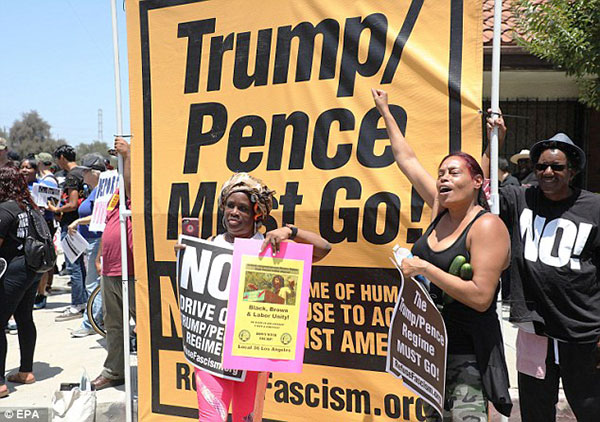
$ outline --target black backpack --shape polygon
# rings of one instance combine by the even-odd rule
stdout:
[[[57,258],[52,236],[43,215],[39,210],[35,209],[28,205],[27,207],[28,223],[28,233],[25,239],[24,246],[24,254],[27,265],[29,269],[38,273],[44,273],[53,268]]]

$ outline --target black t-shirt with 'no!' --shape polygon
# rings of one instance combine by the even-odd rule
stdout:
[[[533,322],[536,332],[564,341],[575,342],[594,342],[600,338],[600,282],[598,275],[600,264],[600,196],[584,190],[574,189],[570,197],[561,201],[552,201],[546,198],[538,187],[524,187],[508,186],[500,189],[500,213],[511,233],[512,260],[511,265],[511,322]]]

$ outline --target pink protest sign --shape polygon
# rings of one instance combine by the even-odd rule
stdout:
[[[223,355],[223,366],[228,369],[298,373],[302,371],[312,263],[312,245],[282,242],[279,253],[274,256],[270,246],[259,256],[262,241],[237,238],[234,245],[224,350]]]

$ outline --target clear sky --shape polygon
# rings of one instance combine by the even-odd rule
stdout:
[[[98,109],[103,110],[103,140],[109,144],[116,133],[116,115],[111,11],[111,0],[0,0],[0,127],[8,129],[25,111],[36,110],[51,126],[51,134],[57,138],[63,138],[72,145],[98,140]],[[129,107],[125,17],[122,0],[117,0],[117,13],[119,32],[124,132],[129,134]]]

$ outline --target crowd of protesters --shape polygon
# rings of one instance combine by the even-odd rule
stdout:
[[[79,328],[70,332],[73,338],[96,334],[90,323],[90,317],[106,331],[108,353],[102,373],[92,382],[96,389],[124,384],[123,333],[121,285],[121,250],[119,222],[118,189],[114,194],[107,211],[106,224],[102,232],[88,230],[95,203],[97,186],[102,172],[113,169],[110,155],[95,153],[86,154],[78,160],[75,149],[68,145],[62,145],[54,151],[31,154],[22,159],[9,149],[7,140],[0,137],[0,328],[0,389],[0,398],[10,395],[5,381],[27,384],[34,383],[33,360],[37,333],[32,315],[34,310],[45,308],[48,294],[52,291],[53,275],[59,271],[57,266],[43,273],[35,272],[27,265],[24,245],[29,226],[28,211],[39,210],[57,246],[66,237],[77,232],[88,242],[87,250],[72,261],[64,254],[64,268],[61,273],[68,275],[71,289],[71,303],[55,319],[56,323],[81,318],[82,322]],[[5,377],[7,346],[6,333],[18,334],[21,362],[18,371]],[[123,138],[116,138],[112,155],[122,155],[124,165],[125,197],[129,207],[130,166],[129,145]],[[49,201],[42,205],[33,197],[35,184],[61,189],[61,201]],[[133,264],[131,222],[127,217],[130,292],[133,300]],[[101,293],[93,304],[91,317],[86,311],[89,295],[101,284]],[[134,300],[130,305],[134,316]]]
[[[499,159],[500,217],[490,214],[485,189],[490,167],[489,149],[484,152],[480,165],[474,157],[458,151],[442,159],[435,177],[426,172],[390,112],[385,91],[372,90],[373,99],[385,123],[396,163],[433,211],[432,223],[413,247],[413,257],[404,259],[400,268],[406,276],[423,275],[430,281],[432,297],[439,298],[448,334],[446,403],[442,417],[429,408],[426,420],[488,420],[488,401],[507,416],[512,407],[502,336],[495,307],[501,279],[503,284],[502,297],[510,309],[510,320],[518,326],[517,361],[520,410],[522,421],[555,421],[559,382],[578,421],[593,421],[600,415],[600,284],[597,277],[600,264],[600,197],[573,185],[574,177],[585,168],[586,155],[567,135],[559,133],[509,157],[516,170],[512,175],[508,159]],[[107,356],[102,373],[92,383],[99,389],[124,383],[122,276],[119,201],[130,207],[130,147],[121,137],[115,140],[114,150],[123,157],[125,192],[115,192],[103,233],[89,231],[99,177],[110,163],[98,154],[87,154],[78,162],[74,148],[64,145],[51,153],[40,153],[16,162],[9,154],[6,140],[0,138],[0,256],[5,262],[0,290],[0,324],[7,326],[12,315],[17,325],[21,357],[20,371],[5,377],[6,333],[0,333],[0,398],[9,394],[5,381],[28,383],[35,382],[32,366],[36,335],[31,310],[44,307],[55,269],[41,275],[29,271],[23,259],[22,242],[27,230],[26,207],[36,207],[30,192],[35,183],[62,188],[63,200],[42,206],[47,224],[53,233],[60,229],[60,239],[78,231],[89,244],[88,250],[74,261],[65,260],[71,287],[71,304],[56,318],[56,322],[82,318],[81,326],[71,334],[80,338],[94,333],[88,318],[103,322],[107,333]],[[212,239],[216,243],[229,244],[239,237],[260,239],[277,250],[281,241],[293,240],[315,246],[314,262],[326,256],[332,246],[318,235],[289,225],[263,234],[257,231],[273,206],[273,192],[261,181],[245,173],[235,174],[223,185],[219,199],[226,232]],[[195,370],[200,420],[223,421],[233,399],[233,421],[251,419],[258,373],[250,373],[241,385]],[[473,271],[471,279],[464,280],[448,271],[456,254],[469,258]],[[131,223],[127,218],[128,272],[132,316],[135,317]],[[84,316],[88,295],[101,283],[103,305],[97,304],[89,315]],[[506,131],[502,117],[488,120],[488,131],[497,126],[502,144]]]

